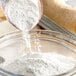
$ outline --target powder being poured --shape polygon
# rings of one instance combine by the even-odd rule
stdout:
[[[7,0],[6,4],[5,5],[5,14],[8,19],[8,21],[9,19],[11,23],[12,23],[18,28],[22,30],[30,30],[31,29],[38,23],[40,15],[40,11],[38,1],[40,0],[33,0],[35,1],[31,0]]]
[[[4,2],[6,1],[5,6],[5,14],[8,19],[8,21],[9,19],[12,24],[13,24],[22,31],[22,35],[24,40],[25,40],[26,45],[30,50],[31,52],[31,49],[30,36],[29,32],[38,22],[40,18],[40,13],[39,0],[6,0]]]
[[[20,74],[21,76],[21,74],[25,76],[49,76],[56,75],[67,72],[68,71],[69,71],[75,67],[76,61],[73,59],[59,54],[53,53],[40,53],[36,52],[38,53],[28,53],[25,55],[24,55],[18,59],[16,61],[5,67],[6,69],[7,70],[8,70],[17,74]]]

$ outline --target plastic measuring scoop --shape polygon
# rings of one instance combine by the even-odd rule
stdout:
[[[39,21],[41,17],[42,13],[41,1],[39,0],[0,0],[0,4],[2,7],[6,16],[6,17],[9,21],[11,23],[16,27],[21,30],[30,30],[34,27],[36,26]]]

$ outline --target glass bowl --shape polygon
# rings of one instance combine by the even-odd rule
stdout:
[[[35,54],[35,52],[44,53],[55,53],[66,57],[73,58],[75,61],[76,59],[76,46],[69,42],[64,39],[64,35],[56,32],[45,30],[47,31],[43,31],[40,30],[36,31],[31,31],[30,33],[30,37],[26,37],[29,39],[30,39],[31,51],[30,51],[30,47],[29,49],[27,45],[26,47],[26,43],[22,36],[22,33],[20,31],[13,33],[5,35],[0,37],[0,72],[1,76],[25,76],[27,75],[23,75],[20,70],[23,70],[21,69],[17,72],[13,71],[16,69],[12,67],[11,66],[11,70],[4,67],[10,66],[11,63],[15,61],[15,60],[19,58],[23,55],[24,55],[29,52],[34,52]],[[52,76],[63,76],[65,75],[70,76],[75,73],[76,67],[76,63],[74,63],[74,66],[70,69],[67,71],[57,74],[53,74]],[[60,37],[61,35],[63,38],[62,40]]]

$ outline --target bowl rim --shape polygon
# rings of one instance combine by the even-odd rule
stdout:
[[[59,32],[54,31],[50,30],[32,30],[34,31],[29,31],[30,34],[32,34],[32,39],[34,36],[33,34],[42,34],[38,36],[41,36],[39,37],[51,38],[55,40],[55,39],[58,40],[59,43],[65,46],[68,47],[76,53],[76,45],[71,42],[65,38],[69,37],[68,36]],[[14,36],[15,36],[22,33],[21,31],[18,31],[10,33],[0,36],[0,45],[4,39],[4,41],[5,41],[9,39],[10,38],[14,38]],[[69,38],[70,40],[70,37]],[[59,42],[59,41],[60,41],[61,42]]]
[[[57,39],[59,43],[65,46],[72,50],[72,52],[76,53],[76,46],[73,44],[69,42],[64,39],[62,39],[61,40],[60,35],[63,36],[63,34],[61,34],[61,33],[49,30],[34,30],[36,31],[32,31],[28,32],[32,35],[32,39],[34,36],[34,34],[40,34],[42,35],[37,35],[37,37],[42,38],[40,37],[51,39],[49,38],[54,39],[52,38],[56,39],[57,42]],[[18,33],[18,36],[20,34],[21,36],[21,31],[17,31],[17,32],[10,33],[2,36],[0,36],[0,43],[3,42],[1,40],[5,40],[5,41],[10,38],[12,37],[13,39],[15,35],[16,37]],[[67,73],[72,72],[70,71],[68,72],[67,71],[64,75],[64,73],[58,75],[54,75],[56,76],[67,75]],[[60,37],[55,36],[58,35]],[[49,34],[50,32],[50,36]],[[74,69],[73,67],[72,71],[73,69]],[[61,42],[62,42],[63,43],[61,43]],[[76,68],[76,67],[75,66],[75,68]]]

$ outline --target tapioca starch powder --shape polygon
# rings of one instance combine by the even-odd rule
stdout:
[[[4,0],[5,4],[4,2],[4,8],[5,14],[8,20],[14,25],[21,30],[29,30],[33,28],[38,22],[40,17],[40,13],[39,0]]]
[[[67,72],[73,69],[76,65],[75,66],[76,62],[73,58],[68,57],[55,53],[42,53],[34,52],[36,53],[31,52],[33,53],[28,53],[23,55],[12,63],[7,66],[5,66],[5,69],[14,73],[19,74],[25,76],[51,76],[56,75]]]

